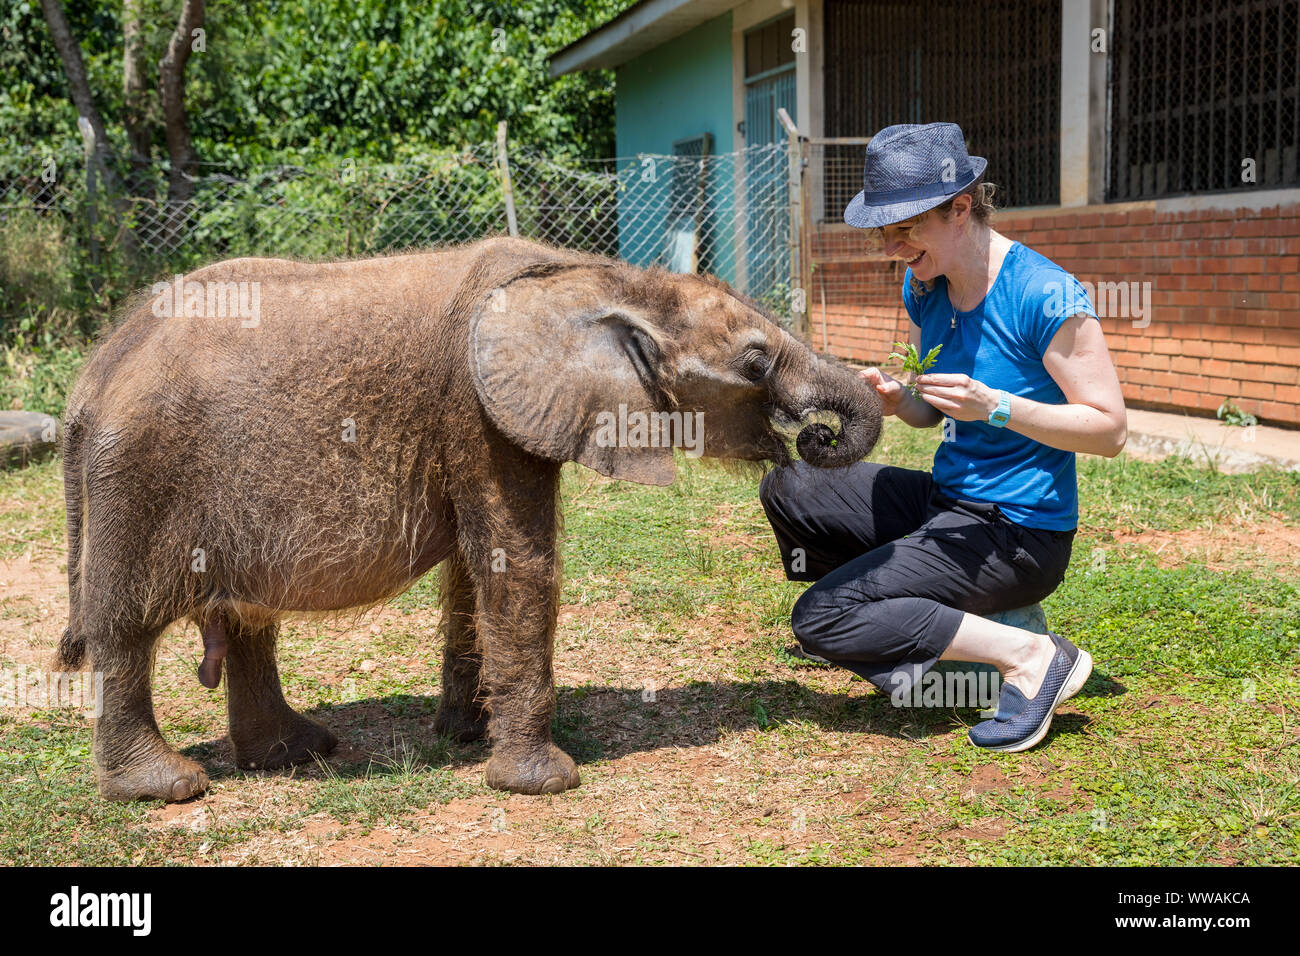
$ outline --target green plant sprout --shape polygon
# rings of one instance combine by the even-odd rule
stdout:
[[[1229,399],[1225,399],[1216,412],[1216,416],[1230,426],[1245,427],[1256,425],[1258,420],[1255,416],[1240,409]]]
[[[901,352],[890,352],[889,359],[897,358],[902,362],[904,371],[914,373],[914,382],[907,386],[913,395],[919,397],[918,391],[914,383],[916,377],[922,375],[933,366],[941,349],[942,345],[937,345],[922,358],[915,345],[910,343],[894,342],[895,346]]]

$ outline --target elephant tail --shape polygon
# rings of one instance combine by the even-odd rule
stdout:
[[[82,626],[81,591],[83,552],[83,531],[86,503],[86,486],[84,470],[84,451],[85,427],[79,418],[74,416],[65,423],[63,439],[63,456],[68,544],[69,623],[61,638],[56,657],[56,666],[62,671],[74,671],[80,668],[86,656],[86,636]]]

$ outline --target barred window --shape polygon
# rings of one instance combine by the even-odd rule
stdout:
[[[793,63],[795,59],[791,35],[795,27],[795,14],[790,13],[769,24],[747,32],[744,38],[745,79],[749,79]]]
[[[1297,62],[1300,56],[1300,4],[1295,0],[1240,0],[1234,3],[1192,3],[1185,0],[1115,0],[1110,34],[1108,199],[1123,201],[1201,192],[1298,185],[1297,150],[1300,134]]]
[[[977,4],[956,0],[825,0],[825,124],[827,137],[869,136],[886,126],[902,123],[955,122],[961,126],[971,153],[989,159],[987,179],[998,184],[1008,206],[1053,205],[1059,203],[1061,0],[998,0]],[[857,149],[858,187],[846,193],[851,177],[827,170],[826,219],[836,219],[861,184],[861,149]]]
[[[713,212],[709,209],[708,159],[713,155],[713,136],[707,133],[674,142],[670,184],[669,207],[666,223],[668,232],[667,263],[676,271],[712,272],[716,270],[713,245],[710,239]]]

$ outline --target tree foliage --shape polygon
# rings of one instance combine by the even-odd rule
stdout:
[[[605,70],[550,79],[546,57],[630,5],[628,0],[532,0],[522,3],[462,0],[213,0],[208,4],[206,50],[193,56],[187,68],[187,101],[196,151],[202,161],[274,162],[324,155],[391,159],[425,146],[447,146],[492,139],[498,119],[509,121],[512,139],[570,155],[603,156],[613,154],[613,77]],[[0,148],[57,147],[80,141],[63,73],[36,0],[18,0],[0,8],[0,71],[7,79],[0,93]],[[122,138],[122,0],[64,0],[67,19],[80,42],[95,97],[115,140]],[[144,0],[143,61],[155,70],[175,26],[178,2]],[[160,122],[156,151],[163,156]],[[150,109],[160,114],[155,91]]]

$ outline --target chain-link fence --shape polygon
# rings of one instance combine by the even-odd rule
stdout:
[[[118,172],[116,192],[88,172],[86,159],[78,153],[34,153],[0,160],[0,243],[17,241],[31,223],[57,224],[65,237],[86,249],[81,268],[91,273],[128,258],[142,277],[187,269],[214,259],[248,255],[317,258],[359,257],[414,247],[432,247],[510,232],[514,222],[519,235],[682,272],[710,272],[785,314],[790,280],[788,155],[785,143],[707,156],[645,155],[613,160],[554,158],[530,149],[483,144],[388,164],[345,161],[311,165],[245,166],[202,164],[193,178],[193,196],[184,203],[168,204],[166,163]]]
[[[802,139],[800,169],[807,203],[796,262],[800,288],[805,289],[806,319],[798,323],[816,347],[852,359],[879,362],[890,352],[894,341],[907,338],[907,318],[900,298],[904,266],[873,245],[868,234],[843,222],[844,207],[862,187],[863,154],[868,137]]]

